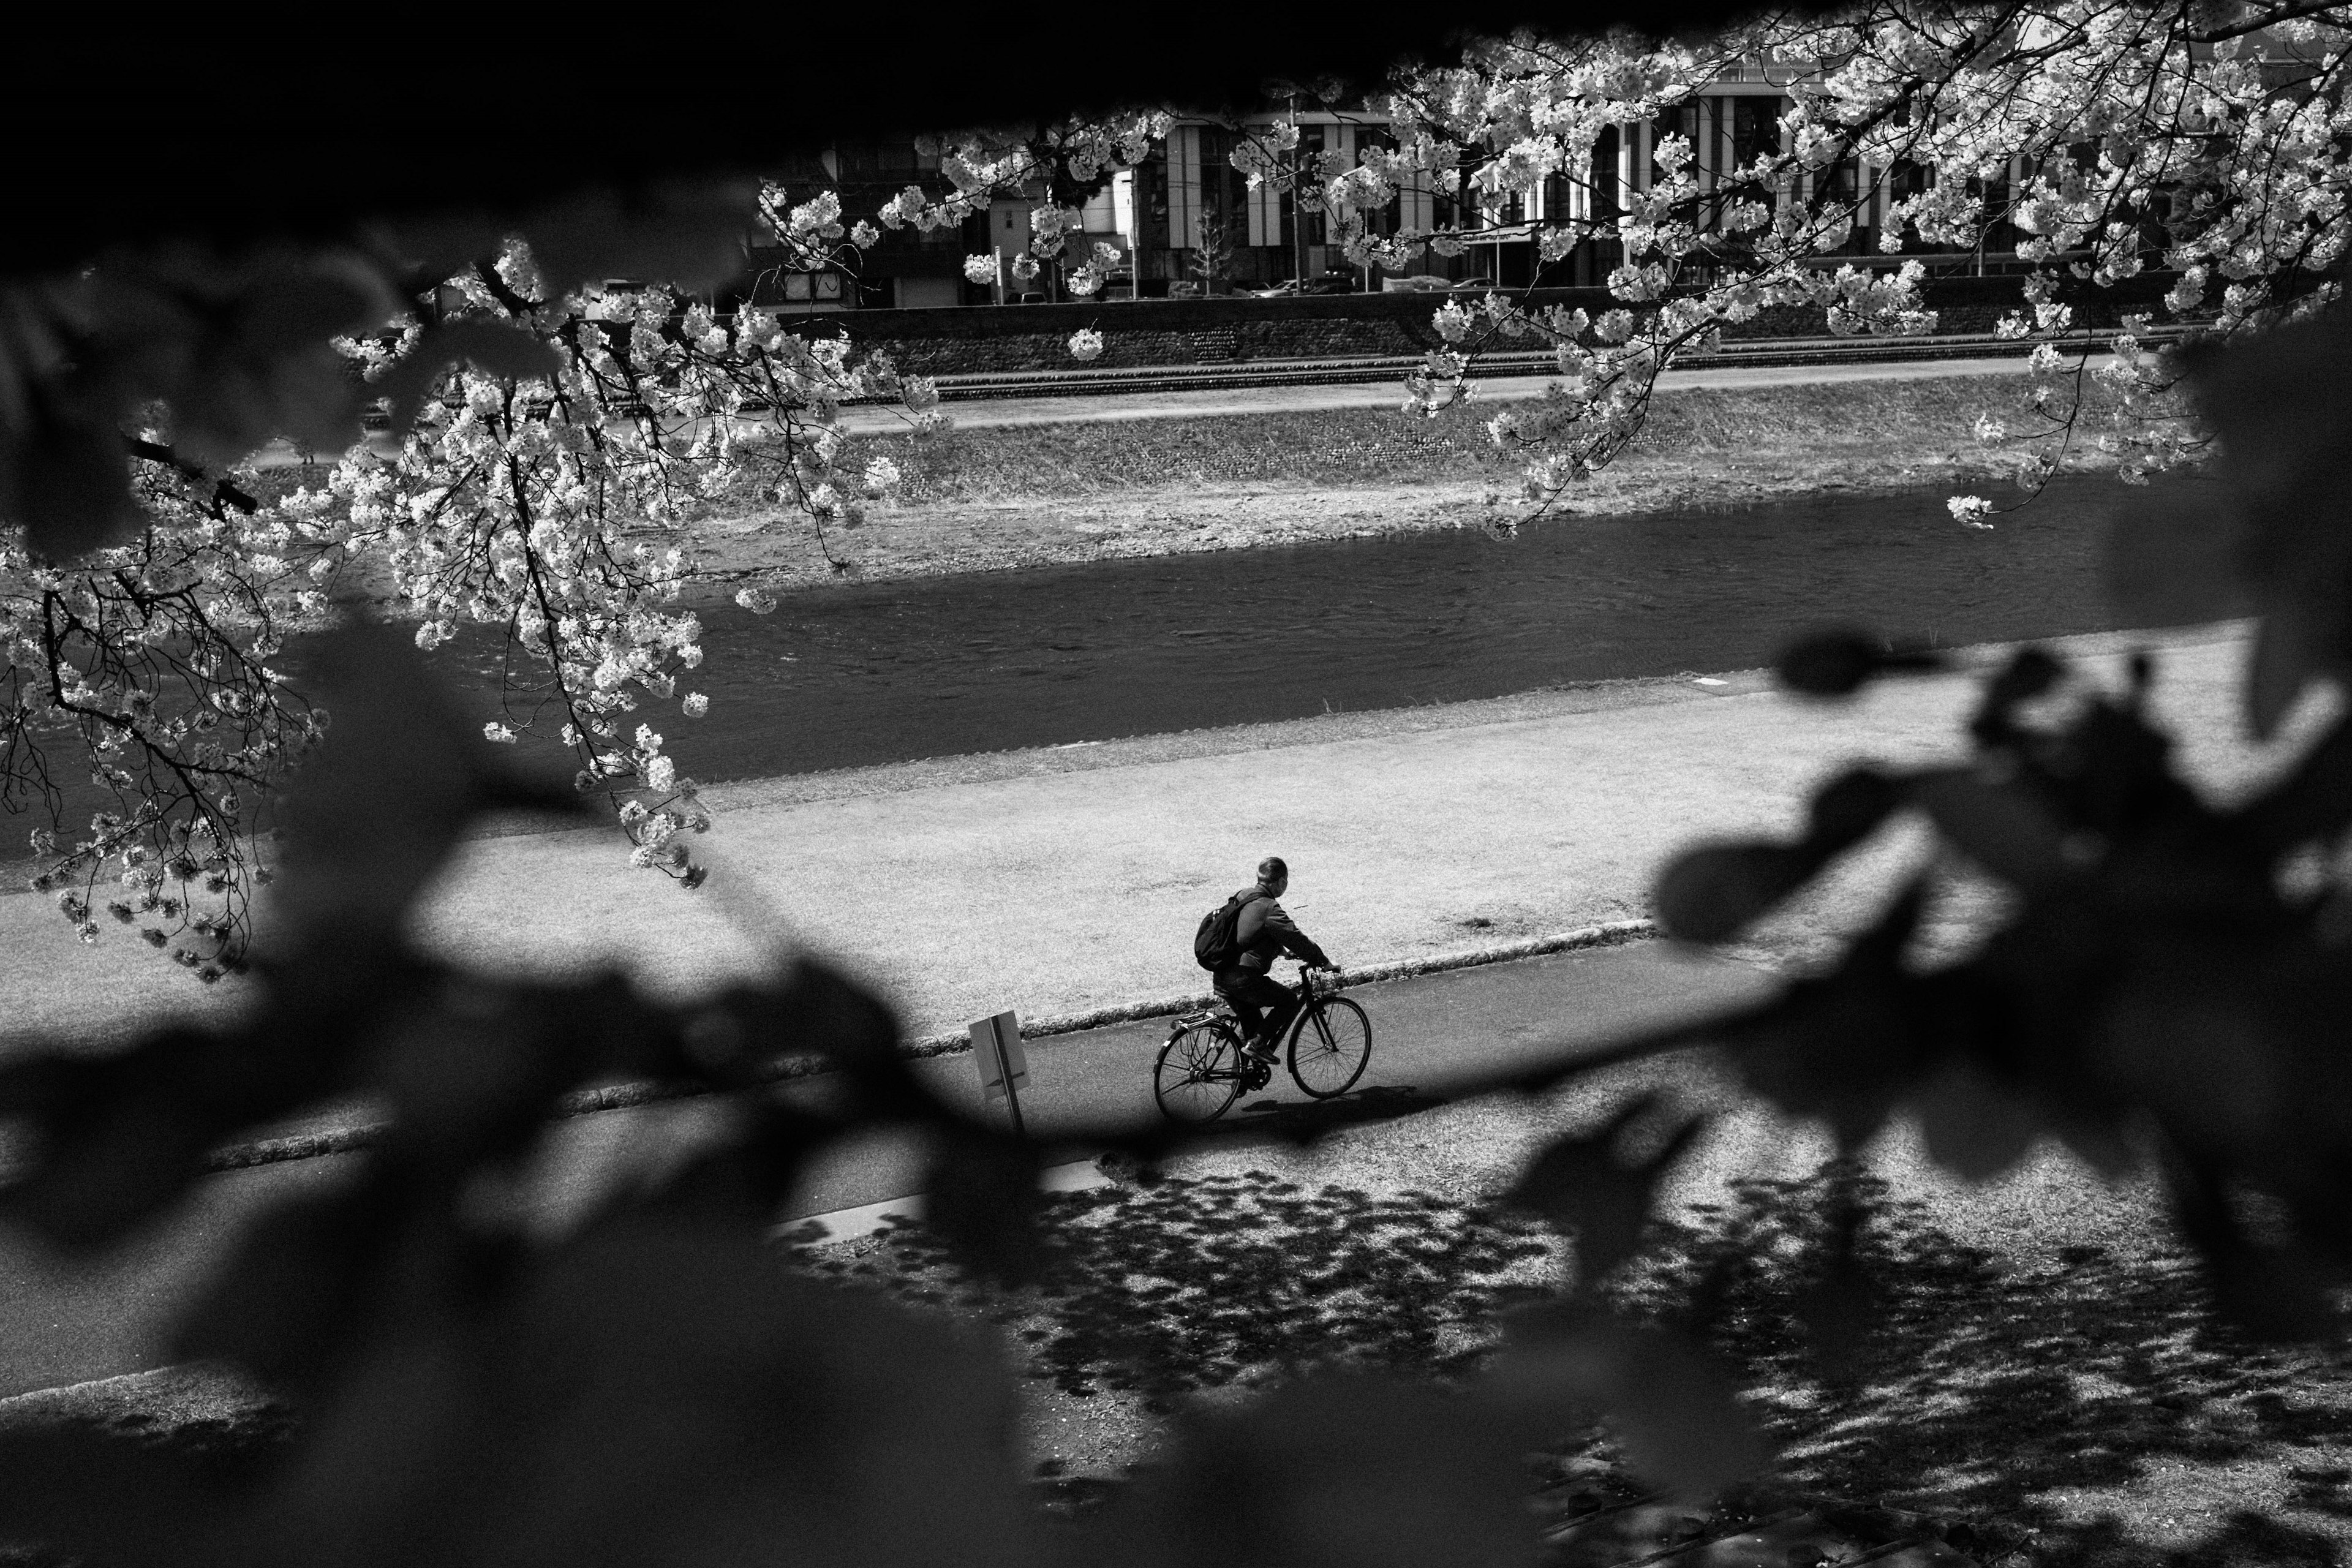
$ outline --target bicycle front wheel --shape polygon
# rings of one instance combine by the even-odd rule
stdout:
[[[1344,997],[1325,997],[1311,1005],[1292,1032],[1289,1047],[1289,1071],[1305,1092],[1318,1099],[1335,1097],[1351,1088],[1362,1073],[1369,1059],[1371,1033],[1367,1015],[1352,1001]]]
[[[1202,1024],[1171,1037],[1160,1051],[1155,1066],[1155,1096],[1163,1114],[1179,1122],[1205,1123],[1221,1116],[1242,1093],[1242,1065],[1237,1043],[1223,1029]]]

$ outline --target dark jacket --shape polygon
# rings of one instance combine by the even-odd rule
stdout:
[[[1276,959],[1286,954],[1319,966],[1328,963],[1322,950],[1298,929],[1273,897],[1254,886],[1234,895],[1246,900],[1236,921],[1237,965],[1259,973],[1266,973]]]

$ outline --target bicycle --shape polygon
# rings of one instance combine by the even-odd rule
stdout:
[[[1243,1093],[1264,1089],[1271,1080],[1274,1062],[1246,1056],[1237,1020],[1223,1004],[1176,1018],[1154,1064],[1155,1097],[1163,1113],[1178,1122],[1206,1123],[1223,1114]],[[1314,968],[1302,963],[1295,994],[1300,1000],[1283,1041],[1291,1077],[1310,1098],[1328,1099],[1346,1092],[1360,1079],[1369,1059],[1372,1030],[1362,1007],[1331,989],[1318,989]]]

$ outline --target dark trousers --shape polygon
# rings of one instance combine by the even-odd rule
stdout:
[[[1234,965],[1215,972],[1213,987],[1232,1007],[1248,1036],[1278,1041],[1300,1005],[1296,994],[1263,972]]]

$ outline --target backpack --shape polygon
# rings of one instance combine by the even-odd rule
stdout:
[[[1194,950],[1197,963],[1205,970],[1214,971],[1230,965],[1238,957],[1237,924],[1240,912],[1257,896],[1255,889],[1238,893],[1203,916],[1196,932]]]

